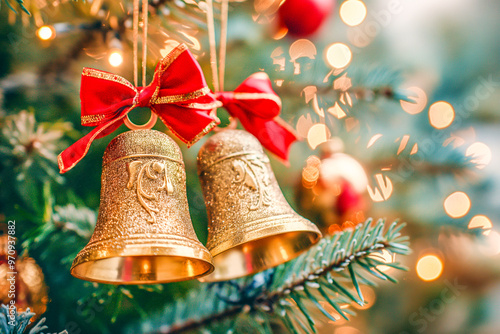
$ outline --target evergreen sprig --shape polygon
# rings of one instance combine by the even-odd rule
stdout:
[[[386,263],[371,257],[376,253],[385,250],[393,254],[409,255],[408,238],[399,234],[404,224],[392,223],[384,233],[385,221],[381,220],[374,224],[369,220],[354,229],[323,238],[317,245],[297,258],[285,264],[247,278],[212,284],[203,284],[192,290],[188,296],[170,305],[159,317],[142,325],[140,332],[155,333],[177,333],[201,330],[205,333],[231,330],[236,331],[240,328],[252,329],[255,333],[272,333],[272,326],[285,326],[290,333],[311,332],[315,333],[317,327],[314,313],[321,312],[326,319],[333,321],[355,314],[347,307],[352,303],[365,304],[359,284],[373,285],[372,277],[397,282],[394,278],[378,268],[379,265],[386,265],[396,269],[406,270],[397,263]]]
[[[31,312],[28,307],[26,311],[18,313],[17,308],[10,308],[2,303],[0,310],[0,332],[7,334],[20,334],[24,333],[33,334],[44,334],[44,330],[48,328],[48,327],[44,325],[46,319],[43,318],[28,331],[30,332],[26,332],[28,327],[31,323],[31,319],[35,316],[35,313]],[[60,334],[68,334],[67,330],[62,330],[64,331],[57,333]]]
[[[16,1],[20,7],[26,14],[31,15],[31,14],[28,10],[24,5],[24,1],[22,0],[16,0]],[[10,0],[4,0],[5,4],[6,3],[10,10],[17,14],[17,12],[10,2],[8,1]],[[1,6],[1,1],[0,3],[0,8]]]

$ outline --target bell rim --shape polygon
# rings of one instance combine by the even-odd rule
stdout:
[[[97,241],[89,243],[78,253],[73,262],[70,271],[71,275],[77,278],[88,281],[109,284],[126,285],[149,284],[176,282],[200,278],[213,272],[215,268],[213,262],[213,258],[211,254],[199,241],[180,236],[165,235],[164,239],[157,236],[153,239],[149,238],[145,243],[135,243],[132,241],[143,240],[144,235],[135,235],[134,238],[127,237],[119,238],[113,238],[113,242],[119,241],[123,242],[123,249],[114,250],[103,256],[93,255],[88,255],[94,248],[99,249],[103,243],[110,243],[110,239]],[[158,280],[135,280],[127,281],[102,279],[81,275],[75,273],[76,268],[86,263],[107,260],[114,258],[141,257],[141,256],[160,257],[181,257],[195,261],[204,263],[210,268],[204,272],[192,276],[182,277],[178,279]]]
[[[104,284],[121,285],[135,285],[156,284],[160,284],[180,282],[189,280],[198,279],[210,274],[214,271],[215,268],[212,262],[209,262],[203,259],[197,258],[189,258],[194,260],[206,263],[209,267],[209,270],[206,271],[197,275],[179,278],[180,279],[158,280],[146,280],[116,281],[110,281],[108,280],[91,278],[86,276],[76,274],[75,271],[77,267],[85,263],[83,262],[71,267],[70,274],[74,277],[86,281],[100,283]]]
[[[291,232],[314,232],[317,236],[314,243],[317,243],[322,236],[322,234],[318,227],[310,221],[296,214],[284,214],[286,215],[274,216],[263,219],[247,222],[245,225],[252,227],[256,227],[256,225],[263,222],[267,225],[271,224],[274,222],[281,222],[280,225],[263,226],[255,228],[251,231],[246,231],[241,235],[245,236],[235,244],[233,239],[229,238],[213,247],[208,249],[213,257],[214,257],[231,248],[237,247],[242,244],[272,236],[274,236]],[[266,235],[259,237],[256,235],[266,233]]]
[[[276,226],[265,227],[245,235],[244,241],[233,243],[229,240],[219,245],[211,250],[215,269],[211,274],[213,274],[198,278],[199,281],[208,283],[212,283],[235,279],[255,274],[278,266],[294,259],[308,250],[319,242],[322,236],[321,231],[310,221],[300,216],[294,216],[291,220],[283,221],[283,223],[277,231]],[[296,232],[309,233],[313,235],[313,238],[309,246],[302,249],[294,253],[294,257],[287,260],[280,261],[268,266],[263,266],[257,270],[243,274],[235,275],[227,275],[216,278],[211,278],[210,276],[217,272],[217,257],[222,254],[246,243],[254,242],[264,239]],[[214,249],[218,249],[218,253],[214,253]],[[254,237],[258,234],[263,235],[260,237]],[[223,246],[227,247],[223,250],[220,250]]]

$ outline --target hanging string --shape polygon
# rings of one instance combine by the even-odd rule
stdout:
[[[221,0],[221,28],[220,37],[219,60],[217,63],[216,43],[215,36],[215,24],[213,12],[213,4],[212,0],[207,0],[207,20],[210,49],[210,59],[213,82],[215,92],[219,92],[224,90],[225,65],[226,59],[227,40],[228,22],[228,0]],[[225,128],[229,128],[233,129],[236,128],[236,120],[230,116],[230,124]],[[211,115],[216,116],[217,109],[214,109]]]
[[[133,5],[133,55],[134,77],[134,86],[138,88],[138,47],[139,25],[139,0],[134,0]],[[147,51],[147,39],[148,17],[148,0],[142,0],[142,29],[143,33],[142,38],[142,85],[144,88],[147,84],[146,79]],[[151,116],[149,120],[146,124],[140,125],[135,124],[129,119],[128,113],[124,120],[124,124],[131,130],[146,129],[152,128],[155,124],[158,117],[156,113],[151,112]]]
[[[146,76],[147,54],[147,42],[148,20],[148,0],[143,0],[143,4],[142,11],[143,15],[142,19],[143,27],[142,25],[143,33],[143,37],[142,52],[143,50],[142,59],[142,86],[144,87],[147,85],[146,80]]]
[[[213,9],[213,4],[212,0],[207,0],[207,20],[208,30],[210,49],[210,60],[212,75],[213,84],[215,92],[219,92],[220,89],[219,82],[220,84],[217,68],[216,40],[215,37],[215,27]]]
[[[224,89],[225,64],[226,58],[227,35],[228,15],[228,0],[222,0],[221,15],[221,32],[219,57],[219,72],[220,88],[222,92]]]
[[[133,5],[133,56],[134,78],[134,86],[138,87],[138,42],[139,10],[139,0],[134,0]]]

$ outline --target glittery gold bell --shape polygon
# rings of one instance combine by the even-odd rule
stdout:
[[[201,149],[198,155],[198,168],[208,214],[209,230],[207,247],[212,253],[215,269],[213,273],[199,280],[204,281],[218,281],[237,278],[271,268],[294,258],[317,242],[322,235],[316,226],[296,213],[288,204],[282,193],[271,169],[269,161],[257,139],[246,131],[236,130],[225,130],[211,137]]]
[[[116,137],[108,146],[103,157],[103,169],[101,183],[101,200],[97,223],[90,241],[74,260],[70,273],[77,278],[91,281],[116,284],[140,284],[179,281],[200,277],[213,271],[212,257],[208,250],[198,241],[189,215],[185,181],[186,177],[181,153],[177,144],[166,134],[151,130],[139,130],[126,132]]]

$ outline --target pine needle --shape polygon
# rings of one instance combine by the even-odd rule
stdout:
[[[319,296],[343,318],[348,319],[346,314],[355,314],[349,308],[351,303],[365,304],[361,291],[361,284],[373,284],[369,278],[375,277],[386,281],[397,282],[394,278],[379,270],[377,265],[387,265],[400,271],[406,268],[396,263],[386,263],[369,257],[384,250],[390,253],[407,254],[411,251],[407,241],[396,242],[403,224],[393,223],[384,234],[385,222],[381,220],[373,225],[370,219],[352,230],[325,237],[315,246],[297,258],[277,267],[250,277],[214,284],[200,284],[187,296],[168,306],[160,316],[150,317],[130,332],[165,333],[200,332],[200,330],[222,332],[230,329],[236,334],[249,318],[258,323],[268,323],[265,327],[259,326],[259,331],[267,333],[270,329],[270,323],[280,324],[291,333],[315,333],[316,327],[312,311],[316,309],[329,320],[336,321],[335,316],[327,311],[318,298]],[[247,312],[244,321],[237,317],[243,312]],[[227,321],[231,319],[240,319],[240,321]],[[151,328],[158,329],[151,332]]]

